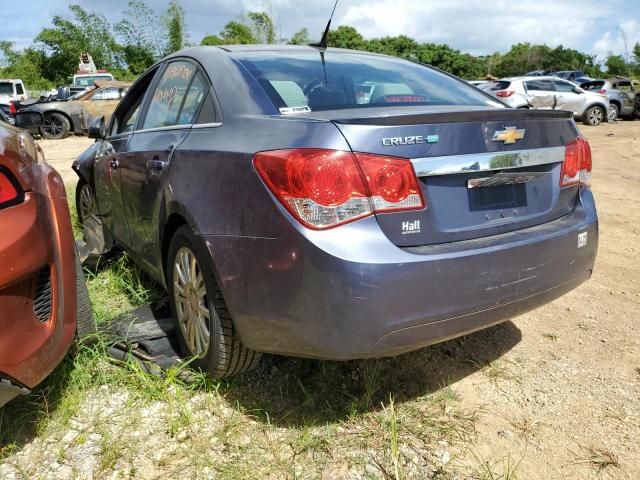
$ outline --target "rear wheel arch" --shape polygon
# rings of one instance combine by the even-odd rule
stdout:
[[[58,114],[59,114],[65,117],[69,123],[70,127],[69,133],[70,132],[75,132],[75,128],[74,123],[70,115],[63,111],[59,110],[51,110],[43,112],[43,115]]]
[[[186,219],[179,213],[173,213],[169,215],[163,227],[161,235],[161,254],[164,282],[166,283],[167,258],[172,238],[178,229],[184,225],[189,225]]]

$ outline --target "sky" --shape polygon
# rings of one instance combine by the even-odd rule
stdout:
[[[601,62],[609,52],[624,54],[626,37],[629,53],[635,43],[640,41],[640,0],[361,0],[340,0],[332,24],[332,29],[342,25],[352,25],[367,38],[404,34],[423,42],[445,43],[454,48],[476,55],[507,51],[512,44],[520,42],[543,43],[552,46],[561,45],[596,55]],[[197,43],[207,34],[219,32],[229,20],[236,20],[245,12],[260,10],[269,12],[276,22],[280,36],[287,37],[304,27],[308,28],[312,40],[320,37],[333,5],[333,0],[179,0],[186,12],[187,29],[191,41]],[[121,19],[129,0],[98,1],[94,0],[23,0],[18,8],[3,9],[3,27],[0,39],[13,41],[18,49],[29,45],[42,28],[49,25],[54,15],[69,16],[68,5],[74,2],[102,14],[113,24]],[[169,0],[145,0],[147,4],[159,13],[165,10]],[[0,0],[0,4],[16,4],[10,0]]]

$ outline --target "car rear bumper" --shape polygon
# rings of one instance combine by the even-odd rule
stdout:
[[[37,166],[45,171],[36,188],[26,194],[25,202],[0,211],[1,234],[0,239],[0,353],[0,379],[10,379],[13,386],[0,385],[6,397],[17,388],[32,388],[45,378],[63,358],[75,335],[76,319],[75,247],[66,197],[62,180],[58,174],[47,166]]]
[[[540,306],[573,289],[591,275],[597,251],[598,226],[593,194],[585,189],[571,214],[543,225],[486,238],[421,247],[398,248],[385,237],[373,217],[322,232],[293,228],[282,237],[270,239],[227,236],[204,236],[217,268],[218,279],[241,340],[250,348],[271,353],[341,360],[396,355],[490,326]],[[587,245],[578,248],[578,234],[587,235]]]

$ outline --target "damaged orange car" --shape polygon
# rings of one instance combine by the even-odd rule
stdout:
[[[17,395],[27,394],[60,363],[77,333],[82,336],[95,332],[95,324],[81,268],[78,260],[64,185],[61,176],[44,161],[43,153],[30,134],[12,126],[0,120],[0,407]],[[16,115],[16,125],[24,127],[38,126],[43,121],[41,113],[30,112]]]

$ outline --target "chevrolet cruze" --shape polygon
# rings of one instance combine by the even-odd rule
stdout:
[[[590,278],[597,253],[598,225],[591,183],[591,151],[569,112],[513,110],[461,80],[426,66],[387,56],[316,47],[228,46],[188,48],[169,56],[149,69],[132,87],[106,126],[97,118],[89,132],[98,141],[76,160],[78,211],[95,254],[120,245],[168,291],[183,353],[197,358],[194,363],[217,377],[238,373],[255,365],[261,352],[339,360],[396,355],[496,324],[557,298]]]

